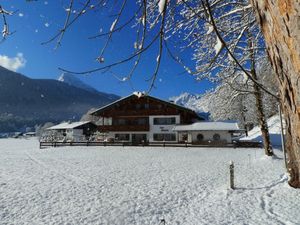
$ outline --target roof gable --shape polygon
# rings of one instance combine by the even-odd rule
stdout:
[[[144,94],[140,92],[136,92],[126,97],[120,99],[107,105],[100,108],[90,113],[92,115],[96,115],[106,111],[107,110],[112,109],[112,108],[117,106],[117,107],[121,104],[126,104],[126,102],[131,100],[132,99],[148,99],[148,100],[162,104],[167,107],[175,108],[181,111],[184,111],[192,114],[197,118],[201,120],[202,119],[203,121],[203,118],[199,116],[196,112],[190,109],[184,107],[167,101],[151,96]]]

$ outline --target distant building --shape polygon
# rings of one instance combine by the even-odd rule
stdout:
[[[162,100],[139,92],[136,92],[131,95],[123,98],[96,110],[91,113],[97,126],[98,131],[106,135],[106,140],[125,141],[138,144],[144,142],[178,142],[178,135],[174,128],[177,125],[187,125],[205,119],[198,115],[194,111],[167,101]]]
[[[29,132],[22,134],[26,137],[35,137],[36,136],[36,132]]]
[[[66,141],[81,141],[86,140],[86,138],[90,136],[96,130],[97,126],[93,123],[89,121],[81,121],[79,122],[74,122],[72,123],[66,122],[50,127],[45,130],[50,131],[55,131],[59,134],[60,134],[61,139],[63,139]]]
[[[219,144],[226,143],[232,143],[232,141],[235,136],[244,132],[244,130],[239,129],[237,122],[227,122],[200,122],[194,123],[190,125],[175,125],[174,129],[178,134],[179,142],[184,142],[186,141],[190,143],[199,144],[206,144],[215,143]]]

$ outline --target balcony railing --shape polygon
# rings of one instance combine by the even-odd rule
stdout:
[[[120,131],[149,131],[149,124],[145,125],[102,125],[98,126],[98,130],[101,132],[105,132]]]

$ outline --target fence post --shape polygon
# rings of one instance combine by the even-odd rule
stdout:
[[[234,165],[233,161],[230,161],[229,167],[230,175],[230,188],[233,189],[234,189]]]
[[[161,219],[160,224],[161,225],[166,225],[166,223],[165,219]]]

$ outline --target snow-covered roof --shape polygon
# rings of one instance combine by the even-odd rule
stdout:
[[[47,128],[47,130],[60,130],[69,129],[73,129],[80,126],[90,123],[92,122],[88,121],[78,121],[80,122],[75,122],[71,123],[67,122],[64,122],[60,124]]]
[[[199,122],[188,125],[178,125],[174,127],[174,130],[177,131],[207,131],[211,130],[216,131],[216,130],[221,131],[235,131],[240,130],[237,123],[235,122]]]

